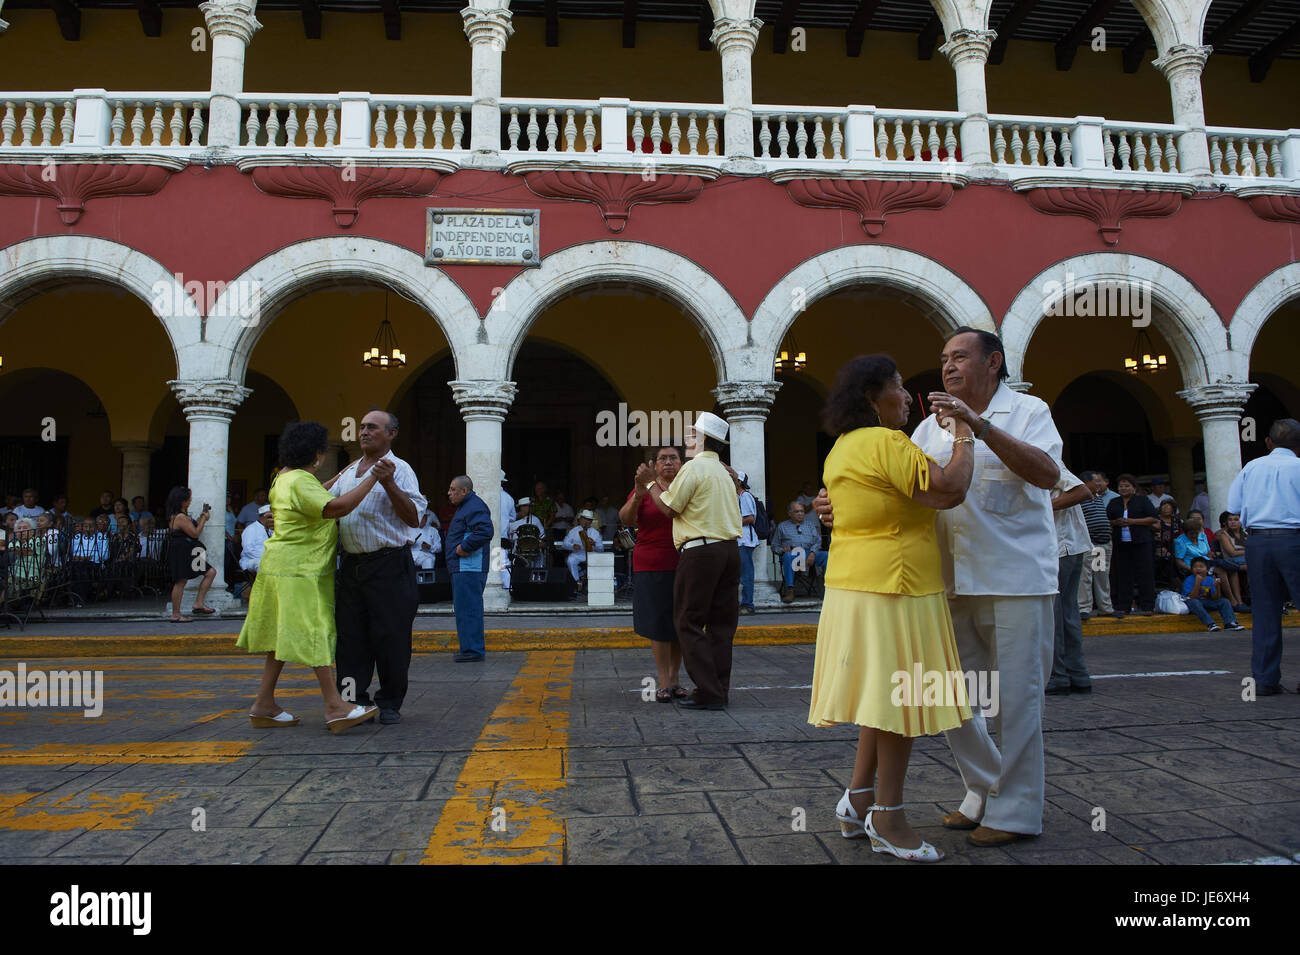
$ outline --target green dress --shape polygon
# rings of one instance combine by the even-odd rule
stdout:
[[[268,495],[275,521],[274,532],[266,543],[251,595],[248,613],[236,644],[250,653],[274,653],[277,660],[314,667],[334,665],[336,639],[334,585],[336,558],[337,520],[322,517],[322,510],[333,498],[313,474],[297,468],[276,478]]]

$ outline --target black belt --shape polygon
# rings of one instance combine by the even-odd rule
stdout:
[[[354,553],[344,551],[342,557],[348,558],[362,562],[389,555],[395,552],[407,550],[410,548],[404,547],[387,547],[369,552]]]
[[[1272,535],[1295,534],[1300,533],[1300,528],[1248,528],[1246,532],[1250,535]]]

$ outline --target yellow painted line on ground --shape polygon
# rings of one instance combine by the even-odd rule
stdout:
[[[557,794],[565,788],[564,765],[575,653],[569,651],[530,652],[513,683],[492,714],[463,767],[454,794],[445,805],[420,864],[563,863],[566,840],[565,821],[554,805]]]
[[[103,796],[96,793],[71,794],[47,803],[46,794],[0,794],[0,829],[32,831],[65,831],[81,828],[92,830],[112,830],[131,829],[145,816],[150,814],[163,803],[176,798],[176,794],[140,793],[126,793]]]
[[[218,719],[237,714],[247,714],[246,710],[241,708],[223,710],[199,718],[193,721],[197,724],[204,724]]]
[[[102,764],[153,762],[184,763],[216,763],[233,761],[243,756],[255,741],[150,742],[81,745],[53,743],[21,749],[10,744],[0,744],[0,767],[19,765]]]

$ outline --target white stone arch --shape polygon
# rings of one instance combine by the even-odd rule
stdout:
[[[196,349],[189,377],[229,379],[241,383],[258,340],[288,302],[322,287],[343,282],[381,283],[419,304],[442,331],[450,345],[458,374],[464,375],[464,356],[470,352],[478,326],[478,313],[466,293],[441,270],[426,267],[422,256],[404,247],[383,240],[351,236],[336,236],[306,240],[286,246],[255,262],[228,285],[215,302],[207,321],[204,348]],[[240,302],[255,294],[258,308],[252,319],[241,318]]]
[[[802,311],[819,300],[845,288],[871,284],[885,285],[902,292],[942,334],[963,325],[996,332],[991,312],[980,296],[962,277],[935,260],[913,251],[889,245],[851,245],[824,252],[800,263],[777,282],[760,303],[751,322],[748,355],[753,365],[742,378],[769,378],[780,344]],[[793,304],[802,302],[803,310],[796,311]]]
[[[545,256],[540,266],[522,271],[505,286],[485,320],[488,338],[495,346],[490,357],[497,364],[485,377],[506,381],[530,328],[545,310],[584,287],[610,282],[629,282],[650,290],[679,307],[695,324],[708,349],[720,382],[726,379],[729,356],[746,343],[745,316],[732,295],[712,274],[683,255],[653,244],[605,239],[571,246]]]
[[[1259,280],[1243,298],[1234,313],[1229,329],[1231,333],[1233,352],[1239,363],[1239,380],[1247,380],[1251,356],[1260,331],[1277,310],[1291,301],[1300,297],[1300,263],[1290,263],[1274,270]]]
[[[155,259],[126,245],[96,237],[70,234],[37,237],[21,241],[0,249],[0,325],[21,304],[54,283],[71,279],[94,279],[124,288],[144,302],[159,321],[173,351],[173,361],[179,372],[183,353],[201,340],[201,324],[198,307],[175,276]]]
[[[1159,309],[1153,309],[1150,324],[1162,333],[1175,353],[1185,387],[1232,379],[1239,371],[1226,347],[1225,329],[1220,316],[1203,293],[1181,273],[1153,259],[1121,252],[1093,252],[1058,261],[1036,275],[1016,296],[999,326],[1012,379],[1024,378],[1024,361],[1031,338],[1051,304],[1046,293],[1051,281],[1063,288],[1072,280],[1076,286],[1086,283],[1141,283]]]

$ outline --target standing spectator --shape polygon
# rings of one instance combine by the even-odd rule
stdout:
[[[1058,548],[1058,592],[1054,600],[1055,630],[1052,672],[1045,690],[1046,694],[1091,693],[1092,685],[1084,659],[1081,624],[1077,603],[1078,587],[1083,564],[1088,561],[1092,546],[1081,504],[1092,497],[1090,489],[1062,465],[1058,465],[1061,476],[1052,491],[1052,504]]]
[[[1082,620],[1089,619],[1095,607],[1099,614],[1118,616],[1111,603],[1109,571],[1112,559],[1111,530],[1102,493],[1106,488],[1098,471],[1086,471],[1080,476],[1092,494],[1081,506],[1093,548],[1091,555],[1084,562],[1081,572],[1078,600]]]
[[[37,503],[38,494],[35,489],[27,488],[22,493],[22,503],[12,509],[17,518],[32,521],[45,511]]]
[[[1281,694],[1282,615],[1284,600],[1300,601],[1300,457],[1300,421],[1289,418],[1275,421],[1265,442],[1270,454],[1249,462],[1234,480],[1229,491],[1227,511],[1240,515],[1241,524],[1247,529],[1246,554],[1251,570],[1252,604],[1252,671],[1257,696]]]
[[[549,529],[555,517],[555,503],[548,495],[547,485],[539,480],[535,485],[535,491],[531,499],[532,514],[541,521],[544,528]]]
[[[436,526],[436,516],[431,508],[426,510],[423,523],[416,533],[411,537],[410,546],[412,558],[419,569],[432,570],[435,566],[436,556],[442,549],[441,537]]]
[[[1175,561],[1175,547],[1177,539],[1182,533],[1183,524],[1176,514],[1176,506],[1172,500],[1164,499],[1158,506],[1159,523],[1155,529],[1153,537],[1153,552],[1154,572],[1157,589],[1180,589],[1183,575],[1178,573]]]
[[[600,499],[599,505],[596,512],[600,518],[603,535],[607,541],[613,539],[617,530],[619,522],[619,510],[613,506],[608,495],[604,495]]]
[[[268,503],[268,494],[266,488],[259,488],[255,491],[253,500],[245,505],[239,512],[236,519],[236,524],[247,526],[257,521],[261,507]]]
[[[453,604],[460,650],[453,657],[455,662],[482,662],[485,658],[485,645],[482,597],[490,564],[485,551],[494,536],[489,508],[473,491],[473,484],[468,476],[460,475],[451,481],[447,497],[458,508],[448,527],[444,552],[452,582]]]
[[[1117,499],[1120,495],[1110,488],[1110,481],[1105,472],[1098,471],[1103,487],[1102,496],[1103,502],[1108,508],[1111,501]]]
[[[754,552],[759,542],[754,526],[757,514],[756,501],[749,489],[745,472],[737,471],[735,476],[742,526],[742,534],[738,542],[741,559],[741,593],[739,614],[749,615],[755,613],[753,595],[755,571],[754,566]]]
[[[1111,568],[1111,593],[1116,611],[1127,614],[1132,609],[1135,586],[1137,593],[1137,615],[1148,616],[1154,614],[1153,530],[1160,521],[1149,500],[1137,492],[1136,477],[1126,472],[1117,476],[1118,497],[1108,504],[1107,513],[1112,528],[1114,552]]]
[[[101,515],[111,515],[113,512],[114,497],[111,491],[105,491],[101,493],[99,506],[89,512],[88,517],[93,520],[98,518]]]
[[[673,539],[681,557],[674,583],[674,618],[686,668],[696,685],[694,694],[678,705],[695,710],[721,710],[728,704],[732,661],[732,646],[738,620],[740,557],[737,544],[742,528],[734,480],[718,456],[726,448],[727,422],[712,413],[702,412],[687,433],[687,461],[666,492],[660,489],[649,466],[643,463],[637,471],[636,484],[646,486],[656,506],[673,518]]]
[[[153,516],[147,508],[146,498],[138,495],[132,499],[131,508],[129,512],[130,521],[137,526],[142,518],[146,516]]]
[[[129,527],[131,523],[129,505],[125,498],[118,498],[114,500],[112,513],[109,517],[110,523],[110,530],[116,532],[120,523],[119,518],[126,521]]]
[[[6,516],[12,512],[19,504],[20,500],[19,496],[7,493],[4,497],[4,506],[0,508],[0,516]]]
[[[574,510],[566,501],[565,493],[561,491],[556,491],[554,497],[554,512],[552,521],[550,526],[556,530],[568,531],[572,526],[574,518]]]
[[[1146,496],[1158,513],[1161,505],[1164,501],[1168,501],[1173,507],[1174,513],[1177,514],[1177,503],[1171,494],[1167,493],[1167,478],[1163,476],[1157,476],[1151,480],[1151,493]]]
[[[255,573],[259,571],[264,548],[274,529],[274,521],[271,504],[265,504],[259,510],[257,520],[246,526],[241,536],[241,554],[238,567],[245,572]]]
[[[796,565],[803,569],[811,565],[824,573],[827,563],[827,552],[821,550],[821,534],[819,525],[807,520],[803,507],[796,499],[787,506],[788,519],[780,523],[773,533],[770,544],[773,553],[777,554],[781,564],[783,579],[781,599],[784,604],[794,601],[793,583]]]
[[[54,516],[49,512],[44,512],[36,518],[36,533],[38,538],[44,542],[47,563],[51,566],[56,567],[62,565],[62,559],[60,543],[60,535],[54,524]]]
[[[803,506],[806,515],[811,513],[812,507],[812,503],[816,496],[816,487],[814,483],[810,481],[806,481],[802,484],[800,493],[796,499],[799,504]]]
[[[1203,515],[1210,513],[1210,504],[1208,494],[1204,482],[1195,482],[1196,493],[1189,508],[1189,512],[1192,510],[1199,510]]]
[[[68,499],[66,494],[60,493],[55,499],[51,509],[54,514],[65,521],[73,516],[67,509]]]
[[[633,630],[650,640],[657,673],[656,701],[667,704],[690,695],[678,684],[682,657],[673,615],[674,580],[679,556],[673,545],[673,522],[654,502],[650,495],[649,482],[642,482],[640,471],[634,479],[634,487],[618,516],[624,526],[636,528],[637,534],[631,557],[633,588]],[[661,493],[667,491],[680,468],[681,457],[676,447],[664,446],[657,449],[653,465],[654,482]]]
[[[206,615],[214,614],[215,610],[206,606],[204,601],[215,576],[215,567],[210,565],[203,545],[200,540],[201,534],[211,515],[210,505],[205,503],[197,523],[189,517],[188,510],[191,504],[191,492],[189,488],[177,486],[168,495],[166,507],[169,528],[168,555],[170,578],[172,582],[171,597],[173,609],[170,622],[190,622],[193,618],[182,615],[181,606],[185,586],[188,580],[198,577],[202,578],[191,612]]]
[[[1220,595],[1217,580],[1211,575],[1208,562],[1205,558],[1198,556],[1192,558],[1190,566],[1191,572],[1183,583],[1181,590],[1190,610],[1211,632],[1220,631],[1220,627],[1214,623],[1208,611],[1217,609],[1224,622],[1224,628],[1230,631],[1240,631],[1245,629],[1238,622],[1228,601]]]

